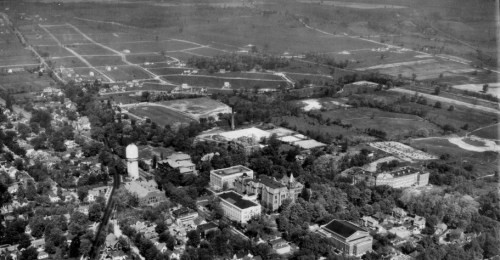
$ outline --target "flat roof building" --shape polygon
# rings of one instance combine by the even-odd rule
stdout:
[[[373,239],[368,231],[351,222],[343,220],[334,220],[322,226],[318,231],[321,235],[326,237],[331,238],[335,247],[340,250],[344,253],[348,255],[358,256],[359,257],[372,250]]]
[[[253,170],[241,165],[240,165],[230,167],[221,169],[213,170],[210,173],[210,186],[215,190],[229,189],[234,187],[235,180],[242,176],[246,177],[253,178],[254,174]]]
[[[158,189],[155,181],[153,180],[147,181],[140,179],[129,182],[126,182],[124,186],[129,192],[138,196],[140,206],[152,205],[156,205],[162,202],[167,200],[166,196],[163,192]]]
[[[425,171],[425,173],[418,169],[411,167],[403,167],[394,171],[382,173],[378,174],[375,179],[375,185],[377,186],[386,185],[390,186],[394,188],[403,188],[408,187],[415,186],[419,187],[428,185],[429,179],[429,173]]]
[[[237,193],[233,191],[228,191],[217,195],[221,201],[221,206],[225,217],[231,220],[241,223],[246,223],[255,216],[260,216],[261,212],[261,205],[245,198]]]

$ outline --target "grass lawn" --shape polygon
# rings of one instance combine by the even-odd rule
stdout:
[[[104,73],[115,80],[116,81],[128,81],[136,79],[147,79],[151,76],[141,69],[134,66],[120,66],[115,69],[113,68],[109,71],[105,70],[107,69],[102,67],[98,68]]]
[[[76,52],[81,55],[115,55],[115,53],[98,45],[94,44],[86,44],[82,45],[71,45],[68,47],[72,49]]]
[[[85,56],[84,58],[91,64],[94,66],[111,66],[122,65],[126,65],[122,60],[120,56]]]
[[[499,127],[500,127],[498,124],[497,124],[478,130],[474,131],[470,134],[476,136],[488,139],[493,139],[497,140],[500,139]]]

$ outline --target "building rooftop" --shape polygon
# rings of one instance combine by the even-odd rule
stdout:
[[[245,199],[240,195],[233,191],[229,191],[218,195],[219,197],[220,198],[228,202],[241,209],[244,209],[260,205]]]
[[[413,174],[418,172],[421,170],[411,167],[405,167],[398,169],[389,173],[395,177],[398,177]]]
[[[360,227],[348,221],[342,220],[334,220],[324,226],[324,229],[329,232],[337,234],[345,238],[347,238],[354,234],[355,232],[360,231],[367,232],[367,231]]]
[[[172,212],[172,214],[173,214],[175,218],[177,218],[188,215],[188,214],[195,213],[194,211],[188,208],[184,207],[183,207],[181,208],[180,208]]]
[[[237,130],[225,132],[218,134],[220,135],[228,139],[228,140],[232,140],[237,139],[241,137],[253,137],[258,140],[259,140],[263,138],[269,138],[272,134],[268,132],[260,129],[258,128],[252,127],[250,128],[249,128]]]
[[[207,222],[209,223],[202,224],[197,226],[197,228],[198,230],[203,232],[203,231],[212,229],[217,228],[218,228],[218,224],[217,226],[216,224],[212,222]]]
[[[237,174],[244,172],[251,171],[250,169],[246,167],[241,165],[236,165],[238,166],[234,166],[226,168],[215,170],[213,172],[218,175],[226,176],[230,175]]]
[[[279,182],[273,178],[265,175],[261,175],[256,181],[257,181],[270,188],[276,189],[279,188],[286,187],[285,185]]]
[[[312,149],[314,148],[326,146],[326,144],[319,142],[315,140],[309,139],[311,140],[305,140],[294,142],[293,144],[303,149]]]

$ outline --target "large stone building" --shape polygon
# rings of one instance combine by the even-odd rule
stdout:
[[[142,178],[129,182],[124,183],[125,189],[131,193],[136,195],[139,199],[139,203],[141,206],[152,205],[156,205],[162,202],[167,200],[164,192],[160,191],[157,187],[157,183],[153,180],[143,180]]]
[[[230,189],[234,187],[235,180],[240,177],[246,177],[253,178],[254,174],[252,170],[244,166],[239,165],[231,167],[215,170],[210,171],[210,187],[215,190]]]
[[[375,185],[377,186],[386,185],[390,186],[394,188],[403,188],[408,187],[415,186],[419,187],[428,185],[429,179],[429,172],[424,172],[418,169],[412,167],[403,167],[394,171],[383,173],[378,174],[375,178]]]
[[[355,224],[348,221],[342,220],[333,220],[322,227],[317,231],[322,235],[332,239],[334,246],[345,254],[359,257],[372,250],[373,239],[369,232]]]
[[[250,200],[233,191],[230,191],[219,194],[218,196],[222,202],[220,204],[223,211],[224,216],[231,220],[241,223],[246,223],[255,216],[260,216],[261,212],[261,205]]]
[[[237,192],[241,194],[245,194],[249,196],[257,195],[262,206],[272,211],[277,211],[285,199],[291,199],[294,203],[304,187],[301,183],[297,182],[292,175],[289,177],[285,176],[282,180],[278,181],[271,177],[262,175],[255,179],[246,176],[242,176],[236,179],[234,183],[234,187]]]

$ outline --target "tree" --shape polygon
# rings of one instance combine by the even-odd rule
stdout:
[[[434,95],[439,95],[440,93],[440,87],[438,86],[436,86],[434,90],[434,94],[433,92]]]
[[[453,105],[450,105],[448,109],[448,111],[452,112],[453,110],[454,112],[454,108],[455,109]]]
[[[198,231],[196,230],[192,230],[187,233],[187,236],[188,240],[186,244],[186,245],[191,246],[197,248],[200,242],[200,235]]]
[[[484,84],[482,87],[482,91],[485,93],[487,93],[487,92],[489,89],[489,84]]]
[[[101,219],[103,215],[103,208],[101,204],[97,203],[94,203],[90,205],[89,210],[88,219],[93,222],[100,222]]]
[[[440,101],[438,101],[434,104],[434,108],[441,109],[442,106]]]
[[[22,250],[21,256],[20,254],[19,260],[36,260],[38,256],[38,254],[37,250],[33,247],[30,247],[23,251]]]

